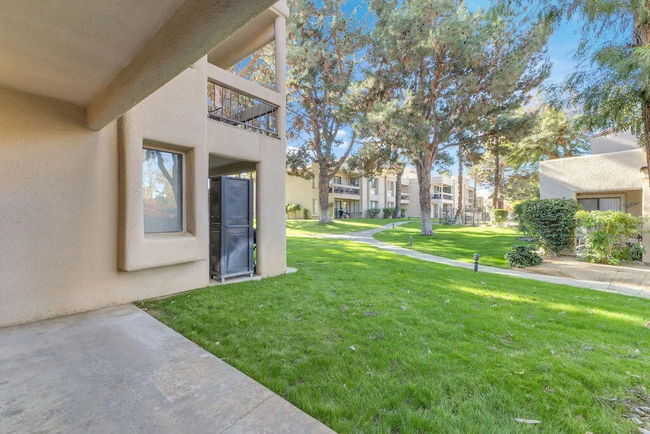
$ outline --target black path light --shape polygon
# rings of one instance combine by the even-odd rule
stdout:
[[[474,272],[478,272],[479,263],[480,255],[479,253],[475,253],[474,256]]]

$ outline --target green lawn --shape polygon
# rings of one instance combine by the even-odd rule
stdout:
[[[299,268],[297,273],[259,281],[210,288],[140,304],[157,318],[339,432],[344,433],[532,433],[607,433],[636,432],[633,424],[622,416],[630,411],[608,399],[628,397],[630,388],[650,387],[650,301],[590,290],[480,273],[412,259],[349,241],[300,238],[288,239],[288,265]],[[515,418],[539,420],[543,423],[533,426],[516,423]]]
[[[478,252],[481,256],[480,264],[504,268],[510,268],[505,256],[510,249],[512,245],[521,245],[526,243],[518,240],[524,235],[516,229],[493,227],[451,226],[434,226],[435,237],[425,237],[420,235],[420,222],[403,225],[399,227],[375,234],[375,238],[381,241],[408,248],[422,252],[467,262],[474,262],[473,255]],[[409,236],[413,236],[413,246],[409,247]]]
[[[287,235],[291,236],[329,234],[340,234],[373,229],[387,224],[405,220],[406,219],[371,219],[361,218],[359,219],[336,219],[330,224],[321,224],[316,220],[287,220]]]

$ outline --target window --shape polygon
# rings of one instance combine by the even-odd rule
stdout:
[[[452,187],[448,186],[450,187],[445,186],[444,188],[443,186],[443,193],[446,193],[451,194],[452,192]]]
[[[370,194],[375,195],[379,194],[378,193],[377,188],[377,179],[372,179],[369,181],[370,193]]]
[[[334,184],[341,184],[341,177],[339,176],[335,176],[334,179]]]
[[[440,193],[440,187],[438,186],[433,186],[433,192],[436,193]]]
[[[350,201],[349,204],[349,212],[352,214],[359,214],[360,212],[359,201]]]
[[[183,188],[182,173],[183,154],[153,149],[143,148],[142,183],[144,228],[144,233],[166,233],[183,231],[183,204],[182,192]]]
[[[313,199],[312,210],[312,214],[314,215],[318,215],[319,213],[319,206],[318,201],[317,199]]]
[[[318,180],[317,175],[314,175],[313,179],[312,177],[312,188],[315,189],[317,188],[318,184]]]
[[[579,202],[583,207],[586,211],[593,211],[597,210],[604,211],[614,210],[615,211],[622,211],[621,202],[621,197],[613,197],[611,198],[592,198],[578,199]]]
[[[388,207],[390,208],[394,208],[395,204],[394,202],[388,202]]]
[[[393,181],[389,181],[388,184],[388,196],[390,197],[394,197],[394,183]]]
[[[353,186],[359,186],[359,179],[357,178],[351,177],[350,180],[350,185]]]
[[[378,201],[370,201],[370,208],[373,209],[377,209],[378,207]]]

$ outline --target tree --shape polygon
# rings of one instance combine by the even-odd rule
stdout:
[[[588,132],[582,124],[580,116],[573,115],[565,110],[558,109],[548,104],[544,104],[540,109],[535,112],[535,123],[530,134],[520,140],[513,149],[511,160],[513,164],[521,166],[533,165],[546,160],[579,156],[587,153],[590,148],[590,142]]]
[[[591,130],[616,132],[630,130],[638,136],[640,144],[645,148],[646,166],[641,169],[647,171],[650,163],[650,86],[650,2],[646,0],[615,1],[607,0],[551,0],[542,2],[531,0],[500,0],[503,6],[531,4],[534,11],[556,26],[565,20],[578,19],[583,23],[581,43],[574,57],[581,62],[577,70],[566,82],[563,89],[570,104],[579,104],[583,110],[583,123]]]
[[[306,174],[306,156],[318,165],[318,181],[320,216],[320,223],[331,223],[328,204],[329,183],[348,157],[355,144],[356,133],[352,130],[351,138],[346,145],[339,135],[349,123],[349,111],[345,108],[346,95],[354,81],[359,65],[357,57],[364,44],[361,30],[356,19],[356,10],[350,11],[346,1],[340,0],[291,0],[290,4],[292,17],[288,24],[288,48],[287,61],[290,68],[287,83],[289,95],[288,108],[289,135],[292,139],[303,142],[299,150],[288,157],[290,170],[295,174]],[[337,147],[343,147],[342,157],[337,157],[335,153]]]
[[[372,116],[392,124],[395,131],[399,131],[402,139],[400,146],[416,167],[419,186],[419,197],[423,235],[432,235],[430,186],[432,165],[441,152],[456,145],[453,141],[454,136],[467,129],[482,117],[518,106],[526,99],[529,90],[539,85],[548,74],[549,66],[542,53],[549,34],[547,26],[518,21],[513,14],[502,8],[492,11],[469,12],[461,0],[371,0],[371,9],[376,16],[371,45],[367,57],[379,98],[372,106]]]
[[[265,87],[271,89],[275,89],[276,84],[275,77],[275,43],[271,42],[229,69],[230,72]]]
[[[517,143],[529,135],[535,122],[535,115],[520,109],[511,112],[503,113],[493,117],[486,117],[479,130],[485,151],[482,162],[477,166],[477,175],[481,182],[489,185],[493,188],[492,201],[492,209],[501,209],[504,207],[503,192],[509,175],[518,170],[511,163],[511,156]]]

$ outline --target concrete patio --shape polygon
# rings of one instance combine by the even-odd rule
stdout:
[[[331,430],[261,385],[132,305],[118,307],[19,326],[0,329],[0,433],[46,432],[157,433],[199,432],[226,433],[331,433]]]

